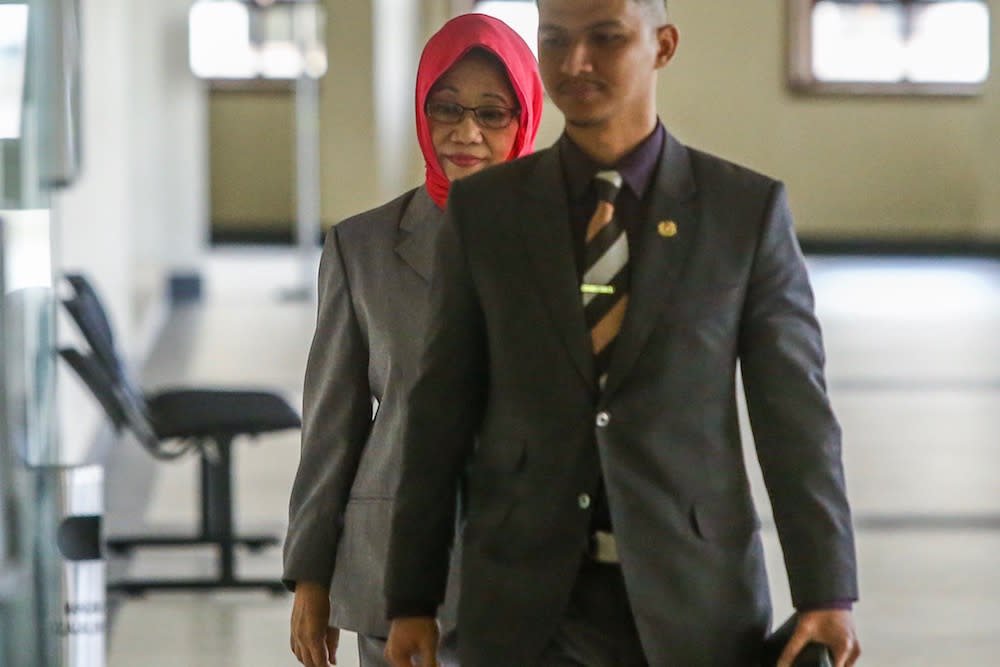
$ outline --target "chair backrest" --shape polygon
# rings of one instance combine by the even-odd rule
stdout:
[[[104,368],[103,364],[91,355],[85,355],[75,348],[65,347],[59,349],[59,354],[78,375],[98,401],[117,430],[124,428],[127,424],[127,419],[124,409],[114,391],[114,382]]]
[[[95,354],[87,355],[72,347],[59,348],[59,354],[79,376],[100,404],[118,432],[128,429],[144,448],[157,458],[167,458],[152,424],[144,411],[108,372],[102,360]]]
[[[105,309],[94,287],[84,275],[71,273],[63,276],[74,292],[70,297],[63,299],[62,303],[77,325],[94,354],[115,380],[127,380],[124,367],[115,347],[113,330]]]
[[[115,345],[113,330],[105,308],[96,290],[87,278],[81,274],[69,273],[64,276],[73,291],[72,296],[63,299],[62,303],[80,330],[95,356],[118,386],[120,391],[125,392],[138,410],[148,415],[142,391],[134,385]]]
[[[85,354],[74,348],[66,347],[59,350],[60,354],[80,377],[97,399],[117,430],[128,429],[151,454],[158,458],[174,458],[174,454],[163,450],[140,390],[132,384],[115,346],[112,327],[97,292],[86,277],[80,274],[66,274],[66,281],[72,287],[73,295],[61,301],[91,348],[91,354]]]

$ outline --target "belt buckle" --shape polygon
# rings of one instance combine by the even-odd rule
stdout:
[[[599,530],[592,533],[590,543],[590,557],[594,562],[606,564],[620,564],[617,548],[616,539],[613,533]]]

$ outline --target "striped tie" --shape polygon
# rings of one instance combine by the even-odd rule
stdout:
[[[628,302],[628,269],[629,251],[626,233],[614,218],[614,200],[622,184],[622,178],[617,171],[601,171],[594,176],[598,197],[598,204],[586,230],[584,268],[581,290],[586,322],[591,334],[591,339],[600,388],[604,387],[614,342],[620,330]]]

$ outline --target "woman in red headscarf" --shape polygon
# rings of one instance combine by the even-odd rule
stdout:
[[[523,40],[503,22],[481,14],[466,14],[449,21],[427,42],[419,63],[415,97],[417,137],[426,163],[424,184],[377,208],[345,220],[328,231],[320,264],[318,317],[305,375],[301,459],[291,493],[289,526],[284,548],[284,583],[295,592],[291,625],[291,649],[306,667],[324,667],[334,660],[340,627],[357,632],[361,667],[386,666],[382,653],[389,627],[384,609],[383,578],[393,500],[401,461],[402,417],[407,389],[415,376],[425,320],[433,249],[451,181],[531,152],[540,121],[543,93],[535,58]],[[448,661],[457,595],[452,584],[440,616],[445,638],[441,657]]]

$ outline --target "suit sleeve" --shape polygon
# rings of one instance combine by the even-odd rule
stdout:
[[[749,283],[741,329],[740,348],[741,370],[758,458],[771,503],[783,551],[794,604],[798,606],[857,599],[855,548],[841,456],[841,433],[827,396],[824,375],[825,356],[804,260],[796,238],[784,186],[775,183],[770,194]]]
[[[319,302],[316,327],[307,362],[304,385],[301,457],[290,495],[289,524],[283,555],[284,564],[283,583],[293,591],[296,581],[310,581],[329,586],[333,574],[345,507],[372,422],[372,396],[368,380],[368,346],[357,321],[336,227],[328,231],[319,269]]]
[[[445,223],[436,243],[427,330],[417,379],[409,394],[404,434],[402,471],[393,514],[386,579],[387,612],[389,617],[432,615],[444,598],[450,550],[454,536],[456,501],[460,479],[480,422],[488,379],[485,328],[468,261],[455,221],[463,212],[461,188],[456,182],[451,189]]]

